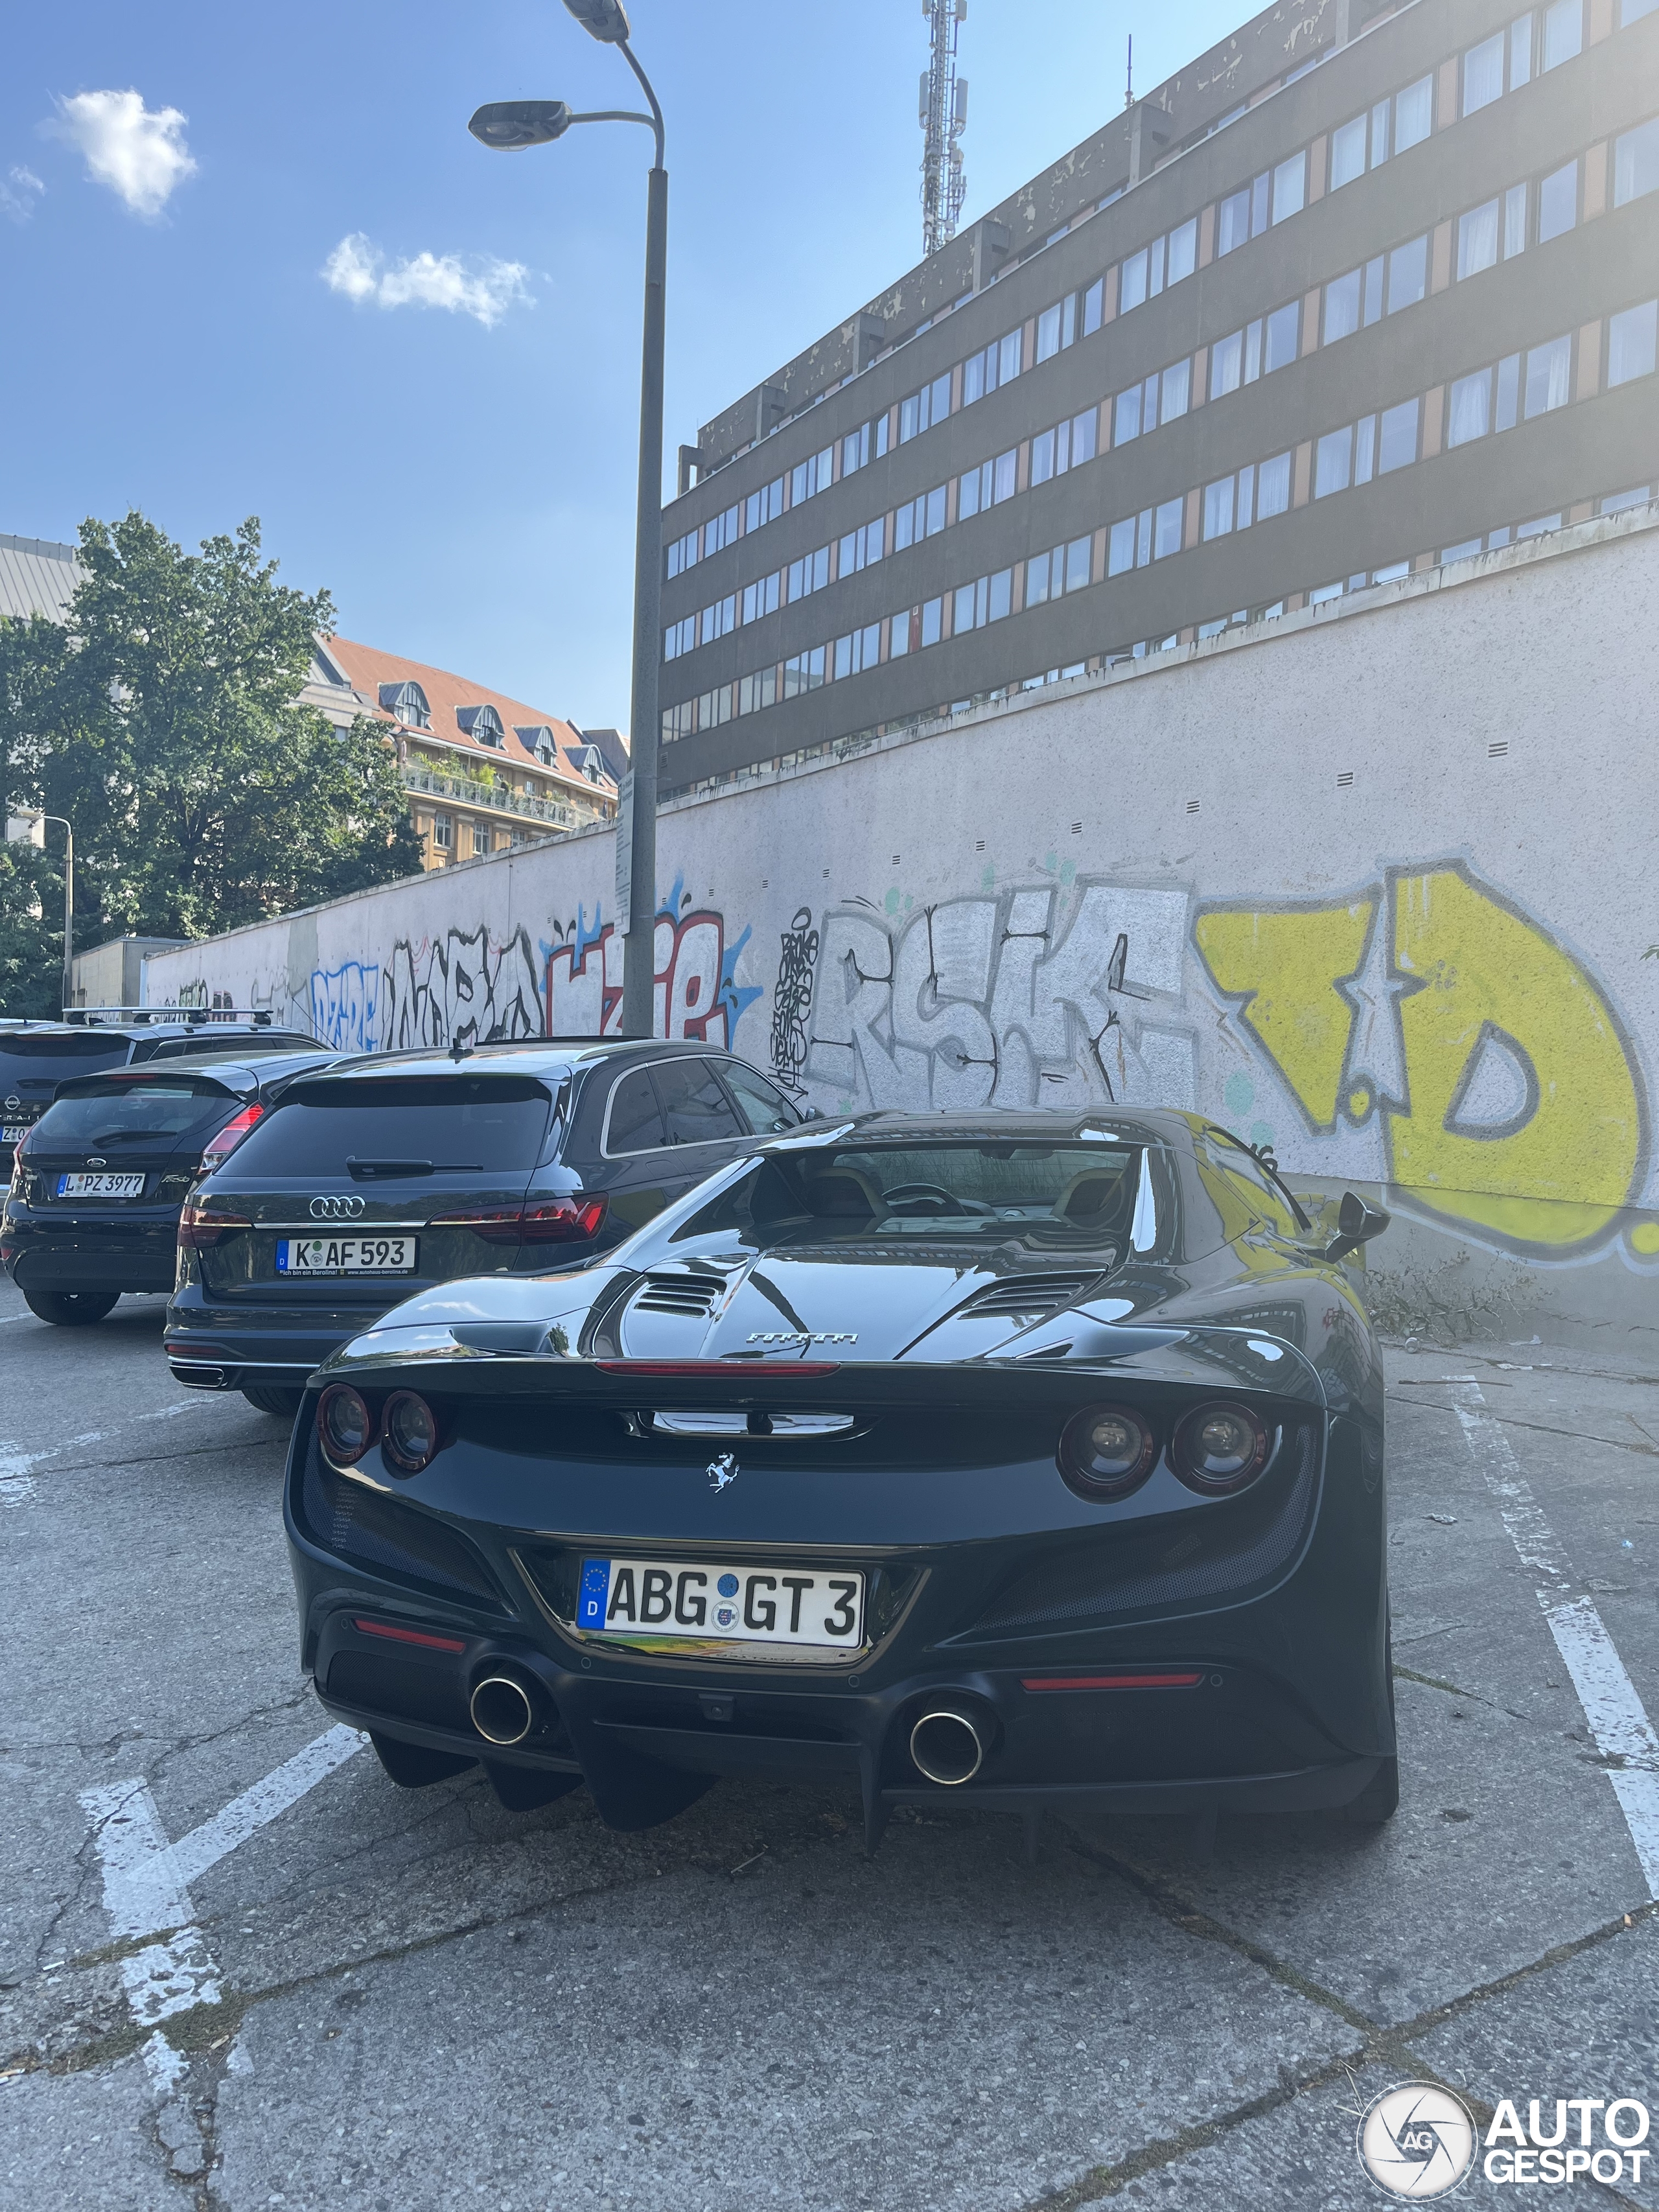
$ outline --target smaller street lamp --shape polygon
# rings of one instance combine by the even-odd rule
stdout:
[[[52,823],[65,830],[64,878],[64,913],[61,997],[64,1012],[68,1013],[73,1004],[74,857],[73,827],[66,818],[43,814],[39,817],[43,823]]]

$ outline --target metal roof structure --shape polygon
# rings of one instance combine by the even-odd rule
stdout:
[[[75,546],[50,541],[0,534],[0,617],[25,618],[38,613],[61,620],[81,574]]]

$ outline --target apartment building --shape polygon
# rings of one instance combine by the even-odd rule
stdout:
[[[1659,0],[1282,0],[1127,111],[717,416],[682,453],[682,494],[665,512],[661,786],[665,794],[716,786],[1031,685],[1139,656],[1651,497],[1659,481]]]
[[[411,817],[428,871],[611,820],[617,806],[617,732],[606,730],[592,743],[575,726],[443,670],[336,636],[319,641],[309,679],[300,696],[342,727],[362,713],[386,724],[410,795]]]

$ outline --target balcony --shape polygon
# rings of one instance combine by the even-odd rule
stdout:
[[[596,802],[592,813],[583,812],[567,802],[530,797],[508,790],[502,782],[486,783],[467,778],[442,775],[425,768],[406,765],[401,772],[406,789],[440,799],[539,823],[553,830],[574,830],[605,818],[603,807]]]

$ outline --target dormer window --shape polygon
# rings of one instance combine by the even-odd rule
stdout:
[[[557,766],[557,750],[552,730],[547,726],[515,726],[515,733],[526,750],[545,769],[553,769]]]
[[[598,785],[605,774],[603,757],[598,746],[584,745],[571,748],[569,757],[572,763],[590,783]]]
[[[485,704],[457,708],[457,722],[463,733],[471,737],[481,744],[495,749],[500,749],[504,743],[505,731],[501,718],[493,706]]]
[[[426,694],[419,684],[411,680],[398,684],[383,684],[379,686],[378,695],[380,706],[407,727],[422,730],[430,729],[430,710]]]

